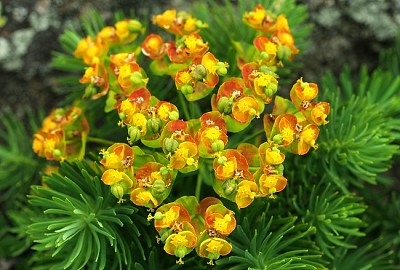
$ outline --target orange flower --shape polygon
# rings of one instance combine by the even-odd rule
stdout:
[[[232,246],[225,240],[221,238],[215,237],[203,241],[200,245],[198,254],[202,257],[210,259],[211,260],[207,263],[214,266],[213,260],[217,260],[220,256],[224,256],[230,253],[232,249]]]
[[[306,126],[301,128],[301,130],[291,148],[292,152],[299,155],[303,155],[307,153],[312,146],[315,150],[319,147],[316,143],[319,133],[319,128],[314,124],[307,124]]]
[[[144,188],[134,188],[131,193],[130,198],[130,199],[135,205],[140,206],[144,206],[150,208],[156,208],[159,204],[159,203],[154,197],[151,192]]]
[[[191,142],[184,142],[180,144],[178,148],[171,157],[170,160],[170,165],[172,168],[180,170],[188,166],[193,166],[197,168],[198,164],[197,156],[198,152],[197,146],[195,143]]]
[[[164,55],[166,51],[166,47],[164,42],[161,36],[155,34],[151,34],[146,37],[146,38],[142,44],[142,50],[143,54],[151,58],[152,59],[161,59]]]
[[[243,22],[253,28],[264,32],[268,32],[269,30],[273,25],[274,24],[274,20],[271,13],[265,10],[265,8],[260,4],[259,4],[250,12],[246,12],[243,17]]]
[[[258,191],[258,187],[256,183],[252,181],[247,180],[243,180],[238,184],[236,197],[235,198],[236,204],[237,204],[239,208],[244,208],[251,204],[253,202],[256,195]]]
[[[220,203],[218,203],[208,207],[205,213],[205,224],[207,229],[214,229],[220,234],[224,236],[228,235],[235,229],[236,225],[236,220],[233,212],[228,209]]]
[[[125,168],[131,168],[132,164],[134,160],[134,153],[132,148],[128,145],[124,143],[115,143],[109,147],[106,151],[103,150],[99,153],[102,154],[103,158],[100,162],[105,168],[110,169],[122,170]]]
[[[290,97],[293,103],[296,107],[298,110],[302,111],[306,109],[310,105],[308,105],[318,94],[318,88],[317,84],[304,82],[302,78],[301,78],[297,80],[297,81],[292,87],[290,93]]]
[[[287,179],[281,175],[273,174],[268,175],[266,174],[262,174],[259,180],[260,190],[260,195],[264,197],[265,196],[270,196],[277,192],[281,191],[285,188],[287,183]]]
[[[255,117],[259,118],[259,106],[257,102],[253,97],[248,96],[238,99],[233,105],[232,110],[232,114],[235,120],[236,120],[242,123],[246,123],[247,122]]]
[[[182,231],[175,234],[172,234],[168,237],[164,246],[164,249],[168,254],[177,256],[180,259],[175,263],[180,264],[184,264],[183,260],[182,260],[184,256],[191,252],[196,245],[197,241],[197,237],[196,236],[193,232],[189,231]]]
[[[85,91],[85,96],[88,95],[93,99],[97,99],[107,94],[109,87],[108,78],[108,74],[104,65],[98,63],[94,63],[91,67],[86,68],[85,72],[79,82],[83,84],[88,84],[88,85]]]
[[[315,124],[319,126],[319,125],[324,124],[322,125],[328,124],[328,120],[327,122],[326,119],[330,112],[330,104],[326,102],[322,102],[318,103],[312,108],[311,113],[311,118],[314,122]]]
[[[173,203],[168,203],[163,205],[158,208],[156,212],[152,218],[154,218],[154,226],[159,233],[161,229],[172,228],[178,224],[190,223],[191,219],[188,211],[182,204],[175,202],[171,202]]]

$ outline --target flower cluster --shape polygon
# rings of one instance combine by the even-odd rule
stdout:
[[[236,222],[232,211],[228,210],[217,198],[209,197],[198,203],[201,198],[183,197],[171,203],[163,204],[170,194],[177,176],[201,170],[210,171],[211,183],[216,194],[235,203],[239,209],[247,207],[257,198],[272,198],[286,187],[288,181],[284,176],[284,162],[287,151],[303,156],[312,148],[317,149],[317,139],[320,125],[325,125],[330,111],[329,103],[315,101],[318,93],[318,85],[299,79],[290,90],[290,100],[275,96],[278,89],[278,69],[286,61],[291,61],[298,52],[285,15],[276,16],[259,5],[243,16],[243,22],[264,33],[254,39],[253,44],[257,53],[250,59],[240,58],[237,64],[241,72],[240,76],[227,78],[220,82],[220,77],[227,74],[228,64],[217,59],[199,33],[207,25],[184,12],[178,13],[173,9],[153,17],[153,22],[168,32],[175,34],[175,40],[166,41],[158,34],[148,34],[142,44],[132,43],[143,29],[137,20],[126,20],[116,23],[114,27],[105,27],[94,37],[86,37],[78,43],[73,56],[81,59],[86,68],[80,82],[86,86],[84,96],[95,100],[106,95],[105,112],[116,111],[119,117],[114,123],[127,129],[127,142],[116,142],[100,152],[103,171],[102,182],[110,186],[111,192],[122,204],[129,195],[131,203],[157,211],[148,219],[154,219],[154,224],[167,253],[178,257],[178,263],[183,263],[182,258],[195,248],[200,257],[210,258],[210,263],[231,251],[232,247],[225,239],[235,228]],[[45,121],[41,130],[36,134],[33,147],[36,153],[49,159],[63,160],[69,157],[83,157],[86,137],[89,127],[79,108],[75,107],[67,111],[56,110]],[[186,120],[182,120],[177,105],[157,98],[147,86],[149,79],[137,61],[139,52],[153,60],[149,68],[154,74],[171,76],[180,95],[184,96],[189,103],[211,95],[211,111],[202,112],[201,117],[193,118],[187,112]],[[226,149],[230,134],[241,132],[257,118],[263,118],[266,141],[257,145],[243,142],[233,149]],[[274,101],[272,113],[264,114],[265,106]],[[181,106],[188,112],[184,98]],[[199,171],[199,181],[205,181]]]
[[[177,264],[183,264],[183,258],[194,249],[200,257],[209,259],[208,264],[213,265],[213,261],[218,259],[221,256],[227,255],[232,250],[232,246],[224,239],[236,228],[236,220],[233,212],[226,208],[221,201],[213,197],[209,197],[205,198],[199,203],[195,197],[191,196],[184,196],[173,202],[165,204],[158,208],[154,215],[149,215],[148,220],[154,219],[154,225],[160,236],[157,240],[164,243],[164,249],[167,254],[174,255],[179,258]]]
[[[33,145],[33,149],[36,154],[41,157],[44,157],[48,160],[56,160],[58,161],[80,159],[84,156],[87,136],[89,132],[89,125],[83,113],[81,108],[77,106],[73,106],[72,108],[66,109],[59,108],[52,111],[50,115],[45,118],[39,131],[34,134]]]

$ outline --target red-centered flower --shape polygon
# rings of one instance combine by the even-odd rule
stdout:
[[[151,34],[146,37],[146,38],[142,44],[142,46],[141,46],[143,54],[151,58],[156,60],[160,59],[165,55],[166,51],[166,45],[163,40],[162,37],[156,34]]]
[[[259,105],[257,101],[253,97],[249,96],[245,97],[243,97],[239,99],[233,104],[232,111],[233,118],[241,123],[245,123],[251,120],[255,117],[259,118]]]
[[[184,223],[190,223],[191,219],[190,215],[187,209],[181,204],[176,202],[171,202],[173,203],[168,203],[163,205],[158,208],[155,214],[152,218],[154,218],[154,225],[158,233],[161,229],[168,228],[174,228],[183,226]]]
[[[298,125],[299,134],[297,135],[295,140],[292,144],[291,149],[292,152],[299,155],[303,155],[307,153],[312,146],[315,150],[319,147],[316,143],[319,133],[319,129],[317,125],[313,124],[307,124],[306,126]]]
[[[134,188],[131,193],[130,195],[130,199],[134,204],[138,206],[142,206],[150,208],[154,208],[158,207],[160,203],[156,200],[150,191],[144,188]]]
[[[132,148],[128,145],[124,143],[114,143],[114,144],[110,146],[107,150],[102,150],[100,153],[103,157],[101,161],[99,162],[107,169],[112,169],[121,170],[129,168],[131,168],[132,164],[134,160],[134,153]]]
[[[230,253],[232,249],[232,246],[225,240],[221,238],[215,237],[214,238],[210,238],[201,242],[199,249],[199,255],[204,258],[208,258],[210,260],[207,264],[214,265],[213,261],[219,259],[220,256],[224,256]]]
[[[257,36],[253,41],[253,43],[255,47],[260,53],[260,61],[259,59],[260,64],[267,64],[273,63],[276,57],[277,53],[277,44],[273,42],[267,37],[263,35],[259,36]]]
[[[259,146],[259,153],[261,161],[262,166],[275,165],[282,164],[285,158],[285,155],[276,148],[275,147],[271,148],[270,143],[266,142]]]
[[[131,114],[138,112],[147,110],[150,104],[151,93],[150,92],[146,87],[142,87],[134,91],[128,96],[129,97],[117,105],[118,111],[120,113],[125,113],[126,115]]]
[[[253,181],[245,180],[243,180],[238,184],[237,189],[237,193],[235,199],[236,205],[240,208],[244,208],[248,206],[253,202],[255,197],[258,192],[258,188],[257,184]]]
[[[219,235],[227,236],[235,229],[236,225],[236,220],[232,211],[226,208],[223,204],[219,203],[220,204],[215,204],[208,207],[205,213],[205,225],[206,229],[212,229],[216,231]]]
[[[139,187],[150,188],[154,189],[155,187],[155,183],[160,181],[163,182],[163,188],[167,188],[171,185],[172,179],[171,175],[168,173],[165,174],[161,173],[161,168],[166,168],[163,164],[155,162],[148,162],[136,170],[135,177]],[[154,196],[161,195],[155,193]],[[157,185],[160,186],[160,184]]]
[[[280,146],[285,147],[291,144],[294,140],[295,136],[297,133],[296,127],[297,123],[297,119],[295,115],[289,114],[282,114],[278,115],[273,121],[273,118],[266,116],[264,118],[264,127],[268,138],[276,144]]]
[[[297,80],[297,81],[292,87],[290,93],[290,97],[293,103],[296,107],[298,110],[302,111],[308,108],[309,107],[309,103],[318,95],[318,88],[317,84],[304,82],[302,78],[301,78]]]
[[[187,35],[194,33],[198,31],[202,28],[207,27],[207,24],[202,23],[201,21],[194,18],[185,12],[181,12],[177,13],[173,8],[172,10],[168,10],[163,13],[159,15],[153,16],[152,20],[154,24],[156,24],[168,32],[176,34],[180,36]]]
[[[167,254],[174,255],[180,259],[175,263],[180,264],[184,264],[183,260],[184,256],[191,252],[194,248],[196,246],[197,240],[196,234],[190,231],[182,231],[175,234],[172,234],[168,237],[164,246],[164,250],[165,250]]]
[[[173,104],[169,102],[163,101],[159,101],[155,106],[157,115],[160,119],[166,122],[167,122],[180,119],[179,118],[179,112],[176,106]]]
[[[328,124],[328,121],[326,119],[330,112],[330,104],[326,102],[320,102],[316,104],[315,105],[311,110],[311,118],[314,123],[319,126],[319,125],[323,125]]]
[[[101,56],[106,55],[106,54],[108,50],[108,44],[97,37],[94,41],[90,36],[87,36],[87,37],[83,39],[78,43],[77,47],[73,53],[74,57],[79,58],[77,59],[82,59],[85,64],[89,66],[93,66],[92,65],[100,62],[100,60]]]
[[[118,41],[118,37],[116,34],[116,30],[114,27],[110,26],[106,26],[101,29],[96,36],[98,38],[107,43],[114,43]]]
[[[259,30],[263,32],[268,32],[272,26],[273,26],[275,21],[271,13],[264,8],[261,4],[259,4],[250,12],[246,12],[243,17],[243,22],[247,25],[257,30]]]
[[[121,43],[126,44],[131,42],[136,39],[140,32],[144,31],[143,30],[141,23],[139,21],[131,19],[125,19],[127,20],[120,21],[115,23],[116,35],[118,38],[118,43]]]
[[[99,98],[107,94],[109,87],[108,74],[104,65],[97,63],[90,67],[86,68],[85,72],[79,82],[83,84],[88,84],[85,90],[85,96],[89,96],[94,100]]]
[[[201,124],[202,129],[203,128],[216,127],[224,133],[228,132],[227,131],[226,123],[225,122],[222,116],[219,112],[213,111],[209,112],[204,113],[199,119]]]
[[[170,160],[170,164],[171,168],[180,170],[186,167],[194,166],[196,169],[198,165],[198,150],[197,145],[193,142],[181,142],[178,147],[171,157]]]
[[[105,171],[104,172],[101,179],[102,180],[104,184],[111,186],[111,192],[115,197],[119,199],[118,203],[120,203],[124,201],[123,197],[125,194],[129,194],[134,184],[134,182],[128,175],[123,172],[113,169],[109,169]]]
[[[55,129],[50,131],[40,131],[40,130],[36,133],[34,135],[33,143],[32,147],[35,154],[36,154],[40,157],[44,157],[48,160],[63,160],[66,158],[65,155],[64,132],[62,129]]]
[[[253,179],[251,174],[248,170],[248,164],[246,158],[235,149],[227,149],[222,152],[220,157],[215,159],[213,165],[215,173],[215,176],[218,181],[224,181],[227,179]]]
[[[265,196],[272,196],[274,193],[282,191],[285,188],[287,184],[287,180],[284,176],[277,174],[262,174],[259,180],[260,191],[260,195],[264,197]]]
[[[205,43],[200,35],[196,33],[195,33],[185,36],[184,36],[182,44],[183,45],[178,47],[178,50],[182,50],[187,57],[187,58],[192,59],[195,57],[201,56],[205,54],[208,50],[209,48],[207,43]]]

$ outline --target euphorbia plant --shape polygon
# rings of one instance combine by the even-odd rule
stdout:
[[[79,41],[73,53],[86,67],[79,82],[86,87],[82,95],[89,103],[104,102],[105,113],[117,112],[114,128],[126,130],[126,140],[113,142],[99,152],[97,163],[101,166],[103,184],[110,187],[110,192],[118,199],[117,204],[131,204],[148,209],[153,214],[149,214],[148,220],[154,220],[154,226],[159,235],[156,242],[163,242],[165,253],[177,256],[177,264],[183,264],[185,256],[195,250],[200,257],[208,258],[210,265],[221,256],[228,255],[232,248],[227,237],[236,227],[235,213],[223,204],[227,201],[234,201],[236,211],[249,206],[256,200],[267,200],[275,198],[292,181],[285,176],[284,167],[285,156],[290,154],[305,155],[312,148],[316,149],[320,125],[325,125],[330,111],[329,102],[315,102],[319,87],[300,78],[292,87],[289,100],[278,96],[279,69],[287,63],[294,60],[298,51],[285,14],[277,15],[258,4],[254,9],[243,14],[243,23],[259,32],[253,41],[252,56],[239,56],[235,63],[227,63],[213,55],[213,49],[201,35],[201,30],[209,26],[185,12],[169,10],[153,17],[154,24],[175,35],[169,42],[156,33],[148,33],[140,44],[137,38],[145,32],[142,24],[138,20],[127,19],[101,29],[93,36],[88,36]],[[71,108],[55,110],[43,123],[42,127],[35,135],[33,150],[40,156],[61,162],[83,159],[90,128],[85,117],[90,107],[76,103]],[[149,72],[162,76],[169,76],[174,83],[180,103],[157,99],[155,90],[148,88]],[[227,147],[231,135],[237,133],[246,133],[247,128],[258,118],[263,118],[263,124],[256,133],[265,133],[264,140],[256,143],[243,142],[232,148]],[[170,197],[175,181],[187,174],[198,174],[197,183],[186,183],[197,186],[196,193],[190,196],[175,194],[175,201]],[[209,102],[209,109],[202,109],[200,117],[192,117],[188,108],[200,100]],[[205,198],[200,198],[200,189],[207,181],[215,190]],[[225,77],[231,65],[236,65],[242,71],[239,76]],[[152,61],[148,70],[142,67],[143,55]],[[213,171],[206,180],[198,169]],[[269,112],[265,106],[273,102],[273,109]]]

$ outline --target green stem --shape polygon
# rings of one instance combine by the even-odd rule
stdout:
[[[181,91],[178,91],[178,94],[179,100],[183,108],[183,110],[186,120],[190,120],[191,119],[189,111],[187,105],[186,101],[184,97],[184,96]]]
[[[247,142],[257,137],[265,132],[264,129],[261,129],[256,132],[246,137],[242,140],[241,140],[240,144],[241,143]],[[236,145],[234,148],[235,148],[238,146]]]
[[[199,171],[197,178],[196,186],[195,191],[195,197],[196,197],[199,202],[200,200],[200,195],[201,191],[202,179],[201,174]]]
[[[97,143],[101,144],[110,145],[114,144],[114,142],[109,140],[104,139],[96,137],[87,137],[87,142]]]

